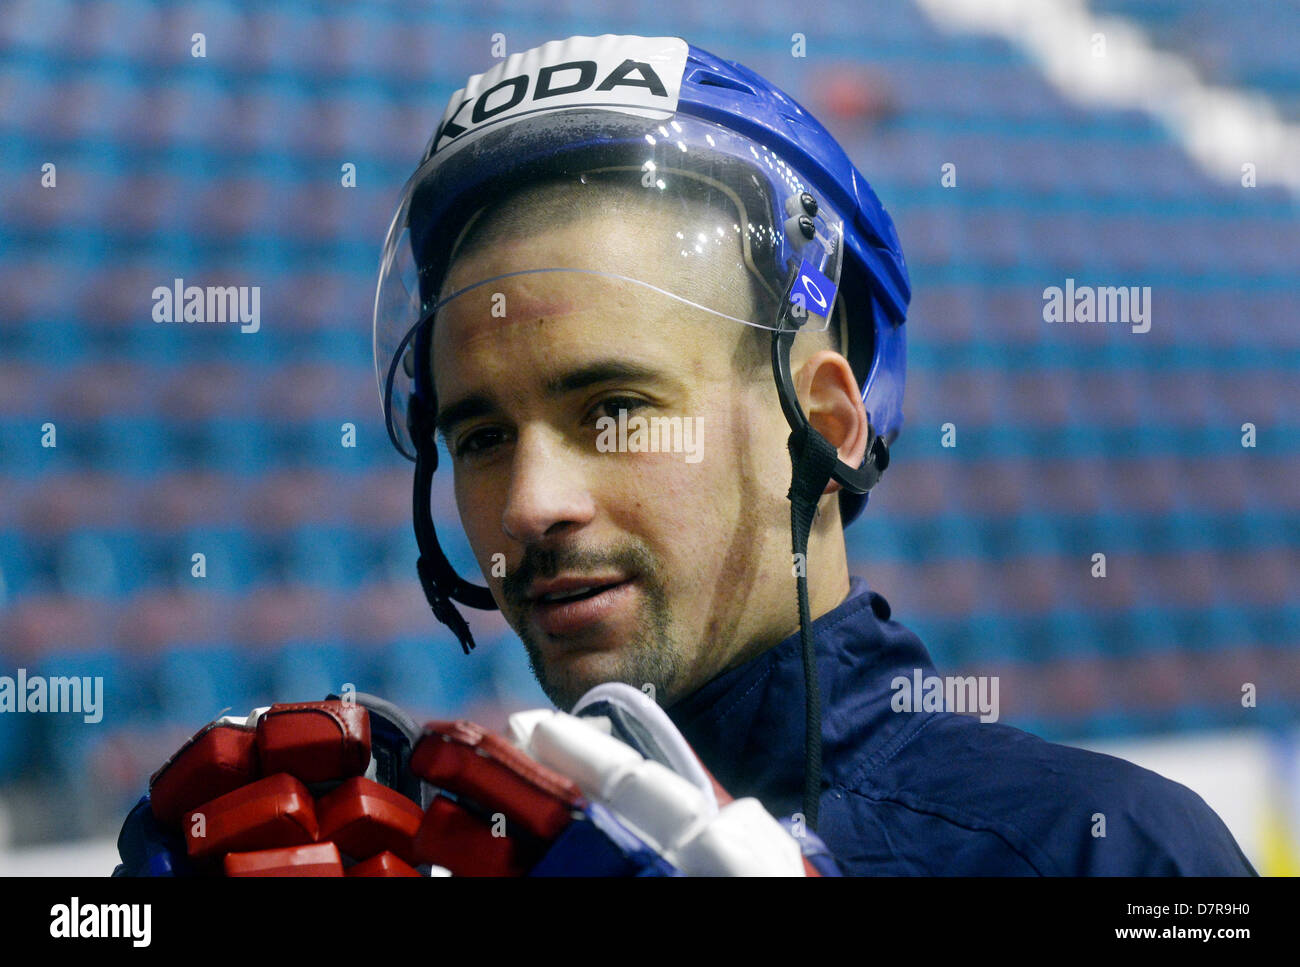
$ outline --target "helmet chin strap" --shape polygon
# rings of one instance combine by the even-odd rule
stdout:
[[[888,463],[888,446],[868,423],[870,443],[862,467],[854,468],[840,461],[836,449],[810,424],[798,400],[791,370],[790,351],[803,319],[792,314],[789,296],[798,274],[797,266],[791,273],[772,336],[771,355],[773,373],[785,417],[792,430],[787,442],[793,470],[788,497],[791,503],[792,559],[794,563],[805,689],[805,745],[803,811],[806,824],[813,832],[817,829],[822,776],[821,705],[806,574],[808,542],[821,497],[832,479],[853,493],[866,493],[877,481]]]
[[[447,558],[438,541],[431,512],[431,484],[438,461],[437,447],[428,411],[415,400],[408,415],[412,439],[416,450],[416,463],[413,487],[413,514],[414,528],[419,554],[417,569],[423,591],[435,617],[453,631],[466,655],[476,646],[468,625],[454,605],[454,601],[481,610],[494,610],[497,606],[489,588],[472,584],[459,576]]]

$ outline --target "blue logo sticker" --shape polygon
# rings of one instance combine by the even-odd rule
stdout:
[[[826,276],[805,259],[800,265],[798,277],[791,289],[790,300],[792,305],[801,305],[810,314],[828,318],[836,293],[836,285]]]

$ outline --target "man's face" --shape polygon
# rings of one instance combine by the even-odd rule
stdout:
[[[452,302],[439,313],[432,349],[439,427],[453,456],[456,499],[463,527],[497,603],[526,646],[537,678],[552,701],[566,709],[595,684],[613,680],[655,687],[657,700],[669,705],[756,648],[776,643],[790,631],[787,430],[769,377],[743,373],[732,360],[752,331],[632,283],[572,271],[520,275],[480,287]],[[651,213],[637,220],[610,213],[576,218],[551,229],[505,240],[456,260],[444,291],[521,268],[561,265],[596,266],[717,302],[722,292],[735,316],[751,315],[747,277],[727,251],[705,267],[682,260],[674,230]],[[694,452],[602,452],[600,417],[619,419],[621,409],[631,418],[677,418],[694,429]],[[688,263],[693,266],[692,282],[681,281]],[[604,444],[621,441],[607,429]]]

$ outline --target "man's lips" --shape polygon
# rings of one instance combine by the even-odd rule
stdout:
[[[535,582],[529,593],[530,616],[539,629],[549,635],[557,636],[570,635],[592,628],[598,624],[616,617],[631,607],[635,593],[634,580],[622,577],[607,578],[566,578]]]
[[[603,587],[620,583],[628,579],[628,575],[619,571],[608,571],[603,573],[585,574],[570,573],[551,578],[537,579],[530,583],[525,596],[531,601],[545,599],[549,601],[580,596]]]

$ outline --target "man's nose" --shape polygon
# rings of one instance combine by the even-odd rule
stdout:
[[[507,499],[502,521],[503,529],[508,537],[521,543],[534,543],[553,533],[585,524],[594,517],[595,505],[588,484],[591,456],[576,452],[572,443],[540,429],[521,432],[516,442]]]

